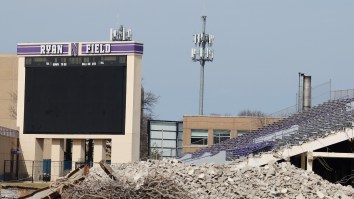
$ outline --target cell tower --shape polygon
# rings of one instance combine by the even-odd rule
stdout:
[[[199,106],[199,115],[203,115],[203,108],[204,88],[204,70],[205,62],[209,61],[212,62],[214,57],[214,51],[211,49],[207,48],[207,46],[211,47],[214,41],[214,35],[208,34],[205,33],[206,23],[206,17],[208,16],[202,16],[202,33],[193,35],[193,39],[195,46],[200,48],[192,48],[191,54],[193,62],[200,62],[201,67],[200,72],[200,85]]]
[[[121,25],[118,29],[115,29],[111,28],[110,31],[110,40],[113,41],[132,41],[132,33],[131,29],[127,28],[126,28]]]

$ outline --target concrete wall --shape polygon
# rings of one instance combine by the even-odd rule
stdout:
[[[11,160],[11,149],[16,149],[17,143],[17,139],[15,138],[4,136],[0,136],[0,176],[4,175],[3,174],[4,168],[4,160]]]
[[[247,117],[225,116],[208,116],[202,115],[204,116],[183,116],[183,153],[194,152],[201,148],[209,146],[213,144],[213,130],[230,130],[230,137],[235,139],[238,135],[237,134],[238,131],[248,131],[257,129],[265,125],[270,124],[274,122],[279,120],[281,118],[275,118],[253,117]],[[201,129],[208,130],[208,145],[199,145],[191,144],[191,129]]]
[[[17,129],[16,124],[16,119],[10,117],[10,113],[9,109],[11,105],[16,108],[16,103],[11,97],[10,93],[17,93],[17,73],[18,59],[15,54],[0,54],[0,126],[12,129]],[[4,136],[0,136],[0,176],[2,176],[4,170],[3,165],[4,167],[4,160],[11,160],[11,149],[16,149],[17,143],[17,139],[15,138]]]
[[[43,159],[51,159],[51,152],[52,140],[51,138],[48,138],[44,139],[44,148],[47,149],[43,151]]]
[[[17,93],[17,81],[18,57],[14,54],[0,54],[0,126],[1,126],[13,129],[17,129],[16,123],[15,119],[10,117],[10,113],[9,109],[12,104],[16,109],[16,102],[11,99],[10,93]]]

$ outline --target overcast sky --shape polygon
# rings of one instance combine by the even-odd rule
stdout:
[[[214,113],[235,115],[243,109],[260,110],[267,113],[271,113],[295,104],[298,85],[298,71],[312,76],[312,86],[319,85],[332,79],[332,90],[349,89],[354,88],[354,1],[348,0],[216,0],[128,0],[122,1],[104,0],[100,1],[80,0],[62,0],[58,1],[38,0],[26,1],[0,0],[0,53],[16,53],[16,43],[24,42],[83,41],[109,41],[109,28],[123,24],[133,29],[133,40],[144,42],[143,69],[143,84],[146,89],[161,97],[154,110],[158,120],[181,120],[184,115],[198,115],[200,65],[191,61],[190,50],[193,46],[192,35],[201,32],[201,15],[207,15],[207,33],[215,34],[215,57],[214,62],[205,64],[205,95],[204,114]]]

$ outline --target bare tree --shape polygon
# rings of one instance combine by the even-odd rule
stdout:
[[[245,109],[247,110],[243,110],[237,114],[239,115],[237,116],[249,116],[260,117],[264,117],[267,115],[261,111],[257,110],[253,110]]]
[[[11,119],[16,119],[17,117],[17,93],[15,92],[9,92],[10,99],[11,101],[9,107],[9,115]]]
[[[267,119],[266,121],[267,114],[264,113],[264,112],[257,110],[253,110],[245,109],[247,110],[243,110],[238,113],[238,116],[242,116],[255,117],[257,118],[259,123],[258,125],[262,126],[267,125]]]
[[[150,153],[149,159],[160,160],[162,156],[162,151],[161,151],[157,148],[155,147],[157,147],[156,142],[152,147]]]
[[[157,103],[160,97],[149,91],[145,93],[144,88],[142,88],[141,117],[140,138],[140,159],[145,161],[148,157],[148,133],[147,129],[148,125],[148,120],[152,120],[155,116],[153,110],[154,107]]]
[[[145,93],[144,88],[142,88],[142,97],[143,95],[142,102],[142,107],[144,114],[150,115],[148,116],[150,117],[154,117],[153,110],[154,107],[157,103],[160,97],[149,91]]]

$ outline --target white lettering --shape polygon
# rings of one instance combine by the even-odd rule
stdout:
[[[105,52],[103,46],[103,44],[100,44],[99,47],[99,51],[101,54]]]
[[[51,54],[51,52],[52,46],[50,45],[46,45],[46,54]]]
[[[56,45],[52,45],[51,48],[51,54],[57,54]]]
[[[57,45],[57,54],[63,54],[63,45]]]
[[[111,45],[109,44],[86,44],[86,54],[103,54],[107,53],[106,54],[111,52]]]
[[[111,51],[111,45],[110,44],[106,44],[105,47],[105,53],[110,53]]]
[[[40,53],[41,55],[46,54],[63,54],[63,45],[41,45],[40,48]]]
[[[99,44],[95,44],[94,47],[94,53],[97,53],[98,55],[99,51]]]
[[[45,45],[41,45],[40,48],[40,54],[45,54]]]
[[[87,54],[91,51],[91,47],[88,43],[86,46],[86,52]]]

